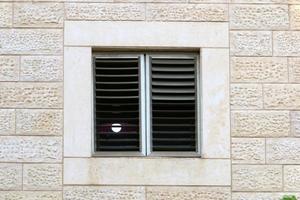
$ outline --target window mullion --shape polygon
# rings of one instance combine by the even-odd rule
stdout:
[[[142,155],[146,156],[147,155],[147,151],[146,138],[147,140],[146,134],[147,136],[146,127],[146,91],[145,87],[146,83],[146,79],[145,74],[146,74],[145,65],[145,58],[144,54],[141,54],[139,59],[140,59],[139,65],[140,71],[140,113],[140,150],[142,154]]]
[[[150,56],[146,54],[145,56],[146,60],[145,65],[145,76],[146,80],[145,85],[146,94],[145,98],[146,102],[146,114],[145,112],[146,122],[145,126],[146,128],[146,155],[150,155],[151,154],[152,146],[151,126],[151,86],[151,69],[150,71],[151,60]]]

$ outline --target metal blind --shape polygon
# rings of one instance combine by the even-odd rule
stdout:
[[[139,151],[140,144],[139,129],[139,115],[140,111],[139,102],[139,57],[134,58],[95,58],[95,70],[94,74],[95,82],[94,94],[95,110],[95,151]]]
[[[152,151],[196,151],[196,59],[162,58],[150,58],[151,74],[151,98],[152,118],[151,116],[152,124]]]

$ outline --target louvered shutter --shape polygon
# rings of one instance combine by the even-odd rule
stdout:
[[[196,59],[192,58],[160,58],[150,57],[151,79],[151,115],[152,124],[151,122],[152,136],[152,151],[196,151],[196,104],[197,100],[196,89]]]
[[[139,58],[114,58],[95,58],[95,70],[94,74],[95,84],[94,92],[95,116],[95,151],[139,151],[140,146],[139,127],[139,113],[140,108],[139,103],[139,98],[140,94],[139,89]]]

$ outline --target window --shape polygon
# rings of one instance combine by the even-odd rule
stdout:
[[[199,78],[200,76],[199,59],[198,54],[188,53],[172,53],[168,54],[154,53],[143,54],[112,53],[108,54],[94,54],[94,61],[94,148],[96,155],[171,155],[175,156],[186,155],[200,155],[200,92],[199,88],[200,82]]]

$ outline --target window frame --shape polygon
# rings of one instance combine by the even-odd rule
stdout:
[[[92,156],[95,157],[188,157],[201,157],[202,139],[202,105],[201,74],[201,58],[199,52],[161,51],[156,52],[157,51],[133,51],[129,52],[123,51],[101,52],[92,52],[92,104]],[[196,60],[195,73],[195,77],[196,105],[195,109],[196,113],[195,120],[196,132],[195,130],[196,152],[174,151],[152,151],[152,140],[151,107],[151,67],[150,58],[192,58]],[[139,110],[140,108],[139,117],[140,117],[139,124],[139,128],[140,150],[135,152],[131,151],[96,151],[95,139],[96,135],[95,130],[95,78],[95,58],[139,58]]]

